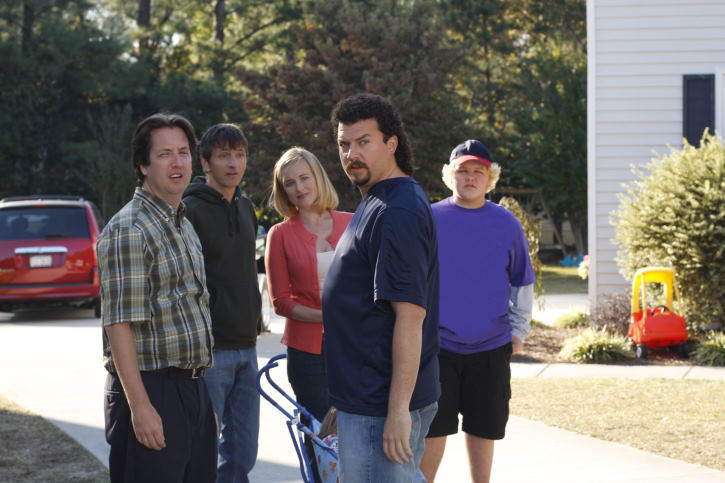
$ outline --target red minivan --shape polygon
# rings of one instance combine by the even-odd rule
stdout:
[[[100,316],[99,282],[96,245],[101,223],[100,213],[94,204],[78,196],[38,196],[11,197],[0,200],[0,311],[11,311],[21,307],[30,307],[42,304],[55,304],[94,308],[96,316]]]

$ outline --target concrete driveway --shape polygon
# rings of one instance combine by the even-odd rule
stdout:
[[[51,421],[84,445],[106,465],[108,452],[103,430],[103,388],[105,373],[102,363],[100,322],[87,310],[44,310],[23,312],[16,314],[0,313],[0,393]],[[510,419],[505,440],[497,443],[492,480],[498,482],[645,482],[652,481],[675,482],[724,482],[725,473],[644,452],[621,445],[571,433],[514,416]],[[256,483],[302,481],[297,461],[283,415],[264,400],[261,405],[260,449],[257,462],[250,479]],[[464,440],[460,434],[449,439],[445,456],[437,480],[443,482],[470,480]],[[277,318],[272,322],[272,333],[261,336],[258,346],[260,368],[271,357],[285,351],[280,341],[284,320]],[[283,364],[273,371],[274,380],[291,394],[286,378],[286,368]],[[526,378],[526,366],[514,367],[514,375]]]

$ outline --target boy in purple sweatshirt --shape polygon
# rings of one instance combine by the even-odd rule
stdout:
[[[439,246],[440,292],[440,350],[439,358],[442,393],[437,414],[429,429],[421,469],[428,481],[433,482],[444,452],[447,435],[458,433],[458,413],[463,415],[462,429],[465,433],[472,479],[476,483],[489,481],[493,455],[494,441],[503,438],[509,413],[511,355],[519,351],[529,331],[533,304],[533,284],[535,280],[523,228],[514,215],[504,208],[486,199],[485,195],[496,186],[501,170],[499,165],[491,162],[490,150],[480,141],[467,140],[452,151],[449,163],[443,167],[443,179],[454,195],[432,205]]]

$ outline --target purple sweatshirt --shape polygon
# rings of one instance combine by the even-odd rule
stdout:
[[[523,228],[514,215],[504,208],[490,201],[480,208],[470,209],[459,206],[450,197],[432,205],[432,209],[436,223],[439,249],[440,285],[440,330],[441,348],[457,353],[468,354],[494,349],[511,341],[510,315],[512,287],[523,287],[533,284],[535,279]]]

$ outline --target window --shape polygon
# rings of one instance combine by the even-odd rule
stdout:
[[[683,78],[683,136],[692,146],[698,146],[705,128],[709,128],[710,132],[714,132],[715,127],[714,123],[715,117],[715,77],[712,73],[703,75],[685,75]]]
[[[31,207],[15,209],[0,210],[0,240],[19,240],[65,238],[91,238],[85,209],[81,207],[58,207],[46,206],[44,207]]]

